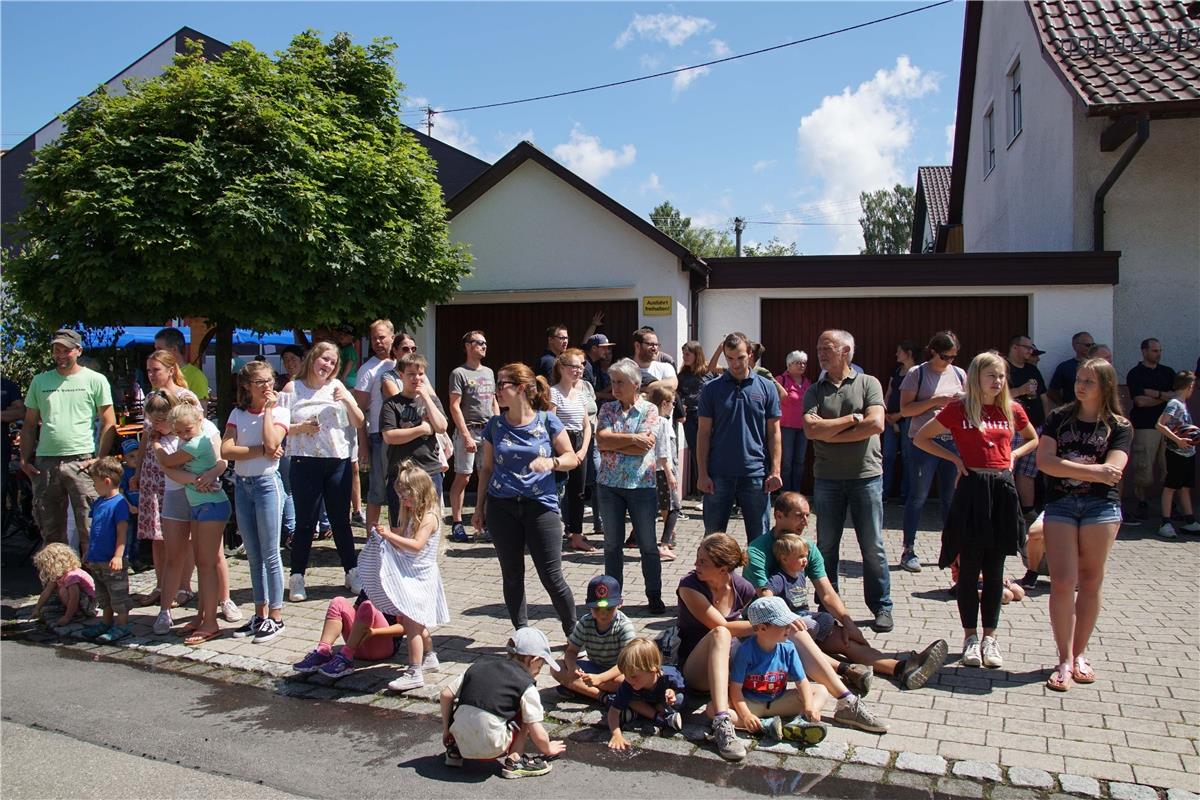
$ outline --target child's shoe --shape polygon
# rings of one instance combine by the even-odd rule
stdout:
[[[168,609],[164,609],[159,612],[156,618],[152,628],[153,633],[160,636],[169,634],[173,623],[173,619]]]
[[[656,726],[664,730],[668,729],[678,731],[682,731],[682,715],[670,707],[661,711],[656,714],[653,721]]]
[[[107,632],[112,625],[102,622],[98,622],[84,627],[80,633],[83,638],[93,639]]]
[[[463,524],[460,520],[452,525],[452,531],[449,537],[449,541],[456,543],[467,543],[471,541],[470,537],[467,533]]]
[[[766,718],[761,718],[760,721],[762,728],[762,738],[771,739],[777,741],[784,741],[784,728],[782,721],[779,717],[768,717]]]
[[[400,692],[407,691],[424,687],[425,683],[422,668],[414,666],[407,666],[399,677],[388,684],[388,688],[393,691]]]
[[[440,662],[435,652],[427,652],[423,658],[421,666],[422,671],[438,671],[440,668]]]
[[[96,637],[97,642],[109,644],[119,641],[132,635],[132,626],[127,624],[125,625],[114,625],[107,630]]]
[[[300,674],[310,674],[316,672],[333,658],[332,652],[318,649],[314,649],[307,654],[302,660],[293,664],[293,670]]]
[[[449,767],[462,767],[464,763],[463,757],[456,744],[452,743],[446,748],[444,760],[445,765]]]
[[[263,618],[256,614],[253,614],[248,622],[244,625],[235,630],[232,634],[232,638],[247,638],[256,636],[259,628],[263,621]]]
[[[546,774],[551,771],[552,765],[539,756],[526,755],[518,755],[515,759],[505,758],[501,771],[501,776],[508,779],[515,779],[540,776]]]
[[[811,722],[801,716],[798,716],[783,725],[783,740],[795,742],[802,746],[810,746],[818,744],[825,739],[828,731],[827,725],[822,722]]]
[[[339,652],[326,662],[319,670],[320,674],[331,679],[338,679],[353,673],[354,669],[353,661]]]

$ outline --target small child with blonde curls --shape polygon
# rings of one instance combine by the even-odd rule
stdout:
[[[679,731],[682,727],[682,717],[677,709],[683,705],[683,678],[674,667],[663,667],[660,649],[654,641],[640,637],[632,640],[622,649],[618,657],[618,666],[625,679],[614,695],[609,708],[607,720],[611,734],[607,747],[620,750],[629,747],[621,729],[621,721],[628,717],[630,711],[653,721],[660,729]]]
[[[44,588],[30,615],[61,633],[61,629],[75,621],[89,619],[93,616],[96,605],[94,578],[85,571],[75,550],[66,544],[52,543],[42,548],[32,559]]]

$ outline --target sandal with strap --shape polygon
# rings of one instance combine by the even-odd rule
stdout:
[[[1075,659],[1073,667],[1072,674],[1073,682],[1081,684],[1090,684],[1095,682],[1096,676],[1094,671],[1086,658],[1080,656]]]
[[[196,646],[218,637],[221,633],[220,629],[213,631],[206,631],[198,630],[185,638],[183,643],[188,646]]]
[[[1071,686],[1072,680],[1072,673],[1060,665],[1053,670],[1051,675],[1046,682],[1046,687],[1052,691],[1063,692],[1068,691]]]

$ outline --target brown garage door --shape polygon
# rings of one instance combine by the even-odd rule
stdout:
[[[637,300],[599,302],[573,302],[469,304],[439,305],[436,311],[436,390],[444,402],[448,397],[449,373],[463,361],[462,335],[468,330],[479,329],[485,332],[489,345],[487,364],[495,370],[507,363],[519,361],[532,365],[545,349],[545,328],[551,324],[566,324],[573,346],[577,346],[596,312],[604,312],[604,324],[597,329],[616,343],[615,358],[631,356],[632,343],[631,336],[638,324]]]
[[[1010,336],[1028,331],[1028,298],[1024,296],[992,296],[988,297],[924,297],[825,299],[765,299],[761,301],[762,341],[767,349],[765,365],[775,373],[782,371],[786,354],[792,350],[804,349],[810,357],[808,377],[814,380],[820,371],[815,352],[817,339],[823,330],[834,328],[846,329],[856,338],[855,360],[867,373],[878,377],[886,390],[887,379],[894,367],[896,343],[904,339],[913,339],[920,347],[917,362],[925,360],[924,345],[938,330],[951,329],[959,336],[962,354],[958,363],[965,369],[975,353],[994,348],[1006,354]]]

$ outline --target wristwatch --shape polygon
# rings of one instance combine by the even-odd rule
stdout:
[[[851,415],[854,424],[856,425],[860,423],[864,420],[864,415],[860,413],[856,412]]]

